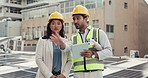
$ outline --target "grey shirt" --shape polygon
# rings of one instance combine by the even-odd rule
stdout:
[[[54,44],[53,42],[53,62],[52,71],[59,72],[57,71],[61,70],[62,62],[62,53],[60,52],[62,52],[59,46]]]

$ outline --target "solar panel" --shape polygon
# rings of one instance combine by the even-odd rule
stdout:
[[[0,66],[2,66],[8,64],[16,64],[25,62],[25,60],[23,59],[14,59],[8,58],[10,59],[1,59],[0,62]]]
[[[104,61],[108,61],[117,62],[125,60],[126,60],[128,59],[118,58],[108,58],[103,60]]]
[[[132,67],[127,69],[133,69],[145,71],[148,71],[148,62],[146,63],[145,63]]]
[[[121,64],[129,61],[127,59],[119,58],[107,58],[103,60],[102,63],[106,65],[108,64],[115,65]],[[101,63],[101,62],[100,61],[100,63]]]
[[[38,68],[37,67],[35,68],[25,69],[28,71],[37,72]]]
[[[128,62],[129,61],[122,61],[120,62],[114,63],[111,65],[116,65]]]
[[[104,64],[109,64],[114,62],[108,61],[102,60],[104,61],[99,61],[99,63]]]
[[[16,77],[19,78],[35,78],[36,76],[36,74],[32,74],[34,75],[28,75],[21,77]]]
[[[33,73],[28,72],[24,71],[18,71],[14,72],[3,74],[0,75],[1,78],[35,78],[35,74]]]
[[[104,78],[140,78],[147,77],[141,72],[143,71],[139,71],[127,70],[121,70],[121,71],[113,73],[103,77]],[[147,76],[148,78],[148,75]]]

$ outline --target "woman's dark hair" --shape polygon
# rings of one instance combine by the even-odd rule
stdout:
[[[44,37],[42,37],[43,39],[49,39],[52,34],[52,31],[50,27],[50,23],[53,21],[53,19],[52,20],[50,20],[50,22],[47,24],[47,32],[46,32],[46,35],[44,35]],[[62,23],[62,29],[60,31],[59,35],[64,38],[65,36],[64,26],[62,22],[62,20],[56,19],[59,20]],[[54,19],[55,20],[55,19]]]

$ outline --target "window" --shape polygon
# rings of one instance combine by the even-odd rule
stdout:
[[[85,0],[85,5],[87,9],[95,8],[96,6],[96,0]]]
[[[69,31],[69,23],[65,23],[65,28],[64,28],[66,35]]]
[[[127,9],[128,9],[128,3],[124,2],[124,8]]]
[[[93,25],[92,26],[96,28],[99,28],[99,20],[97,19],[98,20],[93,20]]]
[[[106,31],[108,38],[113,39],[114,37],[114,25],[111,25],[107,24],[106,27]]]
[[[35,37],[36,27],[32,27],[32,35],[34,39]]]
[[[65,12],[72,12],[73,8],[74,8],[74,4],[73,3],[75,2],[71,1],[67,1],[65,4]]]
[[[27,27],[27,35],[29,35],[30,31],[30,27]]]
[[[41,30],[41,26],[39,26],[37,27],[38,37],[41,37],[42,35]]]
[[[106,25],[106,32],[114,33],[114,26],[112,25]]]
[[[61,12],[62,13],[64,13],[64,3],[62,3],[60,4]]]
[[[27,46],[31,46],[31,44],[27,44]]]
[[[128,53],[128,47],[124,47],[124,53]]]
[[[2,13],[2,7],[0,7],[0,13]]]
[[[27,4],[29,4],[34,3],[40,1],[38,0],[27,0]]]
[[[84,0],[73,0],[75,1],[75,5],[80,5],[84,6]]]
[[[109,0],[109,5],[113,4],[112,3],[112,2],[113,1]]]
[[[21,4],[21,0],[10,0],[10,3],[15,4]]]
[[[19,8],[10,7],[10,13],[14,13],[21,14],[21,11],[20,13],[21,9]]]
[[[32,46],[36,46],[36,44],[32,44]]]
[[[128,25],[124,25],[124,31],[128,31]]]

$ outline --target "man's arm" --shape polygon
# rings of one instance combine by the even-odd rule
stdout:
[[[102,45],[102,50],[98,51],[97,50],[97,54],[99,58],[99,60],[102,60],[113,55],[112,50],[112,48],[108,38],[106,34],[103,30],[100,29],[99,32],[99,40],[101,47]],[[96,57],[97,57],[97,56],[96,55]]]

